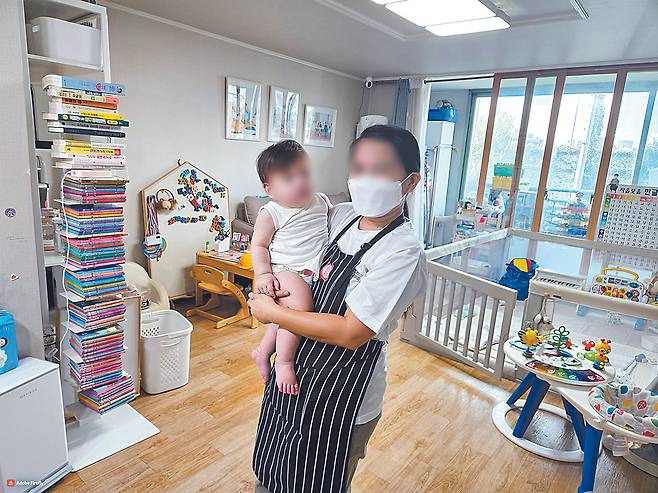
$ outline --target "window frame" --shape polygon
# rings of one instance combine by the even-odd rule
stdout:
[[[508,79],[526,79],[524,91],[524,117],[521,121],[517,143],[517,150],[514,163],[514,175],[505,225],[513,225],[515,204],[525,145],[529,114],[531,109],[535,80],[544,77],[556,77],[554,92],[532,223],[530,231],[534,233],[540,233],[546,188],[550,169],[556,130],[563,95],[572,93],[569,86],[565,92],[566,77],[582,75],[611,75],[615,77],[610,111],[608,116],[590,212],[590,218],[585,239],[592,240],[596,237],[607,177],[612,156],[617,125],[628,74],[640,72],[658,71],[658,63],[644,63],[589,67],[498,73],[494,74],[492,90],[471,90],[467,135],[462,165],[462,177],[459,196],[463,198],[474,121],[473,116],[476,99],[487,95],[491,98],[483,148],[477,191],[476,201],[478,205],[483,205],[487,174],[489,166],[498,100],[501,96],[501,82]],[[658,89],[658,82],[640,82],[630,85],[628,92],[650,92],[645,112],[641,137],[634,165],[633,180],[637,181],[643,162],[650,124],[654,111]],[[596,91],[596,84],[592,84],[592,92]]]

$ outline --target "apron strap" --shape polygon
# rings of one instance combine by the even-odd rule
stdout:
[[[354,269],[358,264],[365,253],[374,245],[385,236],[392,231],[405,222],[405,217],[401,214],[378,233],[369,241],[363,244],[358,252],[355,253],[347,266],[340,275],[339,279],[337,280],[337,284],[340,286],[347,284],[351,278]],[[357,217],[358,220],[361,217]],[[356,221],[352,221],[353,224]]]
[[[356,216],[356,217],[349,221],[349,222],[338,234],[334,239],[333,242],[336,243],[362,216]]]

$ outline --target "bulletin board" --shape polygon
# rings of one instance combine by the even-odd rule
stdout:
[[[604,200],[598,234],[598,239],[604,242],[633,247],[652,249],[658,249],[658,188],[635,185],[609,185]]]
[[[157,216],[159,231],[166,243],[166,248],[159,259],[148,259],[148,268],[150,276],[165,287],[170,298],[178,298],[194,292],[194,285],[189,273],[196,260],[196,253],[203,250],[207,241],[214,247],[215,243],[230,236],[229,191],[222,183],[188,161],[180,160],[176,166],[144,188],[141,192],[145,232],[149,221],[147,205],[147,198],[153,196],[166,199],[172,196],[176,202],[175,206],[169,210],[157,210]]]

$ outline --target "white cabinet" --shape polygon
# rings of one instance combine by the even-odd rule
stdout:
[[[0,492],[9,493],[45,491],[48,487],[69,472],[67,445],[58,366],[42,360],[28,357],[20,360],[17,368],[0,376]],[[17,481],[12,487],[8,482]]]

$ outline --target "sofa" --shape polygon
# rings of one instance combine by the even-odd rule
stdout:
[[[231,224],[233,233],[238,232],[242,234],[247,234],[251,237],[253,234],[254,224],[258,213],[261,207],[271,199],[266,196],[245,196],[244,201],[238,204],[237,208],[236,215]],[[333,205],[349,201],[349,197],[346,193],[342,192],[337,194],[326,194]]]

